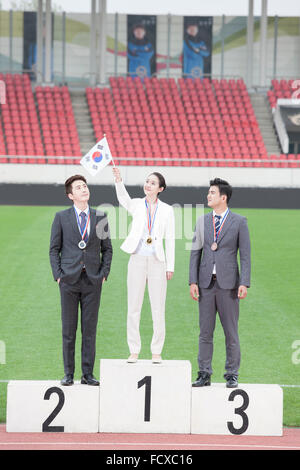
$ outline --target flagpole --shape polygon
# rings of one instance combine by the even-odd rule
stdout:
[[[112,158],[113,167],[115,167],[115,164],[113,159],[112,154],[111,154],[111,158]],[[105,133],[103,135],[105,139],[108,140],[106,139],[106,134]],[[110,152],[111,153],[111,152]]]

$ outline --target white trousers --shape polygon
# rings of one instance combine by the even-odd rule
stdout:
[[[167,286],[166,271],[166,267],[165,263],[158,260],[153,256],[145,256],[134,254],[130,258],[128,265],[127,285],[128,293],[127,339],[130,353],[139,354],[141,349],[140,327],[140,316],[144,297],[146,282],[148,285],[148,290],[152,314],[153,326],[153,335],[151,345],[151,350],[152,354],[161,354],[163,348],[165,337],[165,306]]]

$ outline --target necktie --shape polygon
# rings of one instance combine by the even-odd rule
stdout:
[[[220,222],[221,216],[219,215],[215,215],[215,225],[216,233],[217,235],[220,228]]]
[[[81,220],[80,224],[81,234],[83,235],[85,229],[86,223],[86,214],[85,212],[81,212],[80,215]],[[85,235],[83,239],[86,243],[88,239],[88,234],[86,229]]]

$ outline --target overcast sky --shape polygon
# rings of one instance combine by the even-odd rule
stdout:
[[[248,12],[248,0],[153,0],[107,0],[107,12],[112,13],[117,12],[121,13],[142,14],[165,14],[169,13],[181,15],[213,15],[218,16],[223,14],[234,16],[245,16]],[[281,16],[300,16],[300,0],[268,0],[268,15],[272,16],[276,15]],[[61,7],[64,11],[71,12],[90,12],[90,0],[53,0],[53,3]],[[255,15],[260,15],[261,7],[261,0],[254,0],[254,11]],[[0,0],[3,9],[9,9],[11,4],[11,0]],[[20,0],[15,0],[15,3],[20,3]]]

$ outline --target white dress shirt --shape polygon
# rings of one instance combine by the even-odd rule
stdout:
[[[86,221],[88,220],[89,208],[89,206],[87,206],[87,208],[83,211],[76,207],[75,204],[73,206],[77,213],[78,214],[79,222],[81,222],[80,212],[81,214],[81,212],[85,212],[87,217],[86,216]],[[89,237],[90,229],[90,219],[88,225],[87,229],[87,233]],[[80,228],[78,227],[79,232],[80,232]]]
[[[155,255],[155,241],[152,237],[152,244],[147,244],[146,241],[149,236],[149,232],[147,223],[145,223],[144,230],[142,237],[136,250],[134,253],[137,254],[145,256],[150,256]]]

